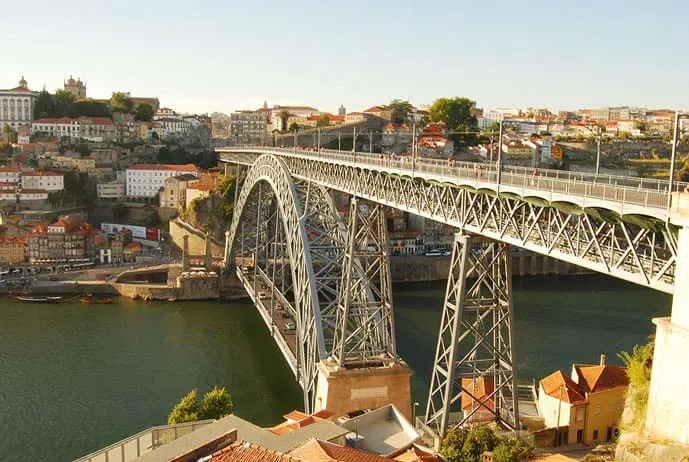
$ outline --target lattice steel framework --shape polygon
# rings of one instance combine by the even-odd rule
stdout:
[[[245,262],[253,263],[251,280],[242,276],[246,288],[255,295],[265,286],[270,294],[271,307],[278,301],[291,313],[296,325],[296,339],[291,346],[294,359],[297,379],[304,391],[304,406],[307,411],[312,409],[317,373],[316,366],[318,361],[327,357],[332,348],[342,263],[346,234],[343,222],[339,219],[330,196],[325,188],[299,180],[293,181],[282,160],[274,156],[261,156],[248,172],[235,207],[236,212],[228,234],[228,244],[226,250],[226,263]]]
[[[362,198],[415,214],[477,234],[543,254],[612,276],[669,293],[673,291],[675,270],[676,248],[672,231],[668,228],[655,228],[641,227],[632,219],[623,221],[587,209],[586,213],[552,205],[536,198],[523,198],[497,194],[489,190],[474,190],[473,188],[390,174],[384,171],[363,169],[335,163],[285,156],[285,162],[294,177],[310,180],[330,188],[357,195]]]
[[[513,358],[513,322],[510,257],[509,245],[459,233],[455,236],[434,365],[424,423],[439,435],[445,435],[448,426],[459,427],[472,424],[478,412],[488,413],[502,426],[512,430],[518,429],[518,403],[516,391],[516,373]],[[493,383],[492,392],[490,386],[480,387],[486,391],[485,395],[476,392],[477,388],[474,384],[479,378]],[[461,411],[459,419],[450,423],[451,410]],[[470,407],[462,406],[462,394],[468,395]]]
[[[345,252],[336,321],[333,356],[341,366],[362,366],[396,358],[396,350],[389,264],[389,253],[384,208],[381,204],[362,202],[355,197],[351,199],[347,246]]]

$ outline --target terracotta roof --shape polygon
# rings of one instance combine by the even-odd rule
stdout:
[[[29,241],[27,237],[20,238],[16,237],[0,237],[0,244],[25,244]]]
[[[574,367],[579,378],[579,383],[583,392],[588,393],[593,393],[608,389],[627,386],[629,382],[625,368],[620,366],[596,365],[575,365]]]
[[[175,171],[200,172],[201,170],[193,164],[180,165],[168,164],[136,164],[126,169],[129,170],[140,170],[163,171]]]
[[[113,123],[112,119],[105,117],[80,117],[77,121],[81,124],[106,125],[113,125]]]
[[[210,180],[200,180],[188,185],[186,189],[192,189],[202,191],[209,191],[213,188],[214,184],[214,181]]]
[[[300,446],[290,451],[289,454],[310,462],[390,462],[390,459],[370,453],[355,449],[336,445],[332,443],[311,439]]]
[[[44,189],[22,189],[21,192],[21,194],[45,194],[48,192]]]
[[[307,106],[277,106],[271,109],[274,110],[305,110],[318,111],[315,108]]]
[[[57,176],[61,177],[64,176],[60,173],[52,171],[35,171],[33,172],[29,172],[23,173],[23,176]]]
[[[214,453],[211,457],[208,462],[303,462],[303,460],[293,456],[277,452],[245,442],[240,440],[221,450]]]
[[[540,383],[545,393],[554,398],[573,404],[582,404],[586,402],[586,400],[583,395],[579,392],[577,384],[569,377],[560,370],[558,370],[541,380]]]
[[[22,171],[18,168],[6,167],[2,167],[4,168],[0,168],[0,173],[18,173]]]
[[[142,246],[142,244],[138,242],[133,242],[128,244],[123,248],[130,250],[140,249]]]
[[[39,123],[48,124],[69,124],[73,121],[76,121],[76,119],[68,118],[69,117],[65,117],[61,118],[40,118],[32,122],[35,124]]]
[[[309,415],[297,410],[294,410],[289,413],[282,416],[286,419],[291,420],[298,421],[306,418],[310,416],[307,416]]]
[[[370,113],[381,112],[385,110],[385,108],[380,106],[373,106],[363,111],[365,113]]]
[[[461,397],[462,410],[469,411],[473,408],[487,406],[490,410],[495,410],[494,400],[492,398],[485,402],[484,406],[481,406],[480,402],[484,402],[487,397],[493,393],[494,389],[494,384],[492,379],[481,377],[475,379],[467,378],[462,378],[461,385],[463,390],[465,390],[475,396],[480,401],[476,401],[467,393],[462,392]]]

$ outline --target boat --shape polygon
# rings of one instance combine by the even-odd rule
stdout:
[[[105,297],[82,296],[80,299],[81,303],[88,304],[108,304],[113,302],[112,298],[106,297]]]
[[[36,303],[57,303],[63,298],[60,296],[15,296],[15,300],[23,302]]]

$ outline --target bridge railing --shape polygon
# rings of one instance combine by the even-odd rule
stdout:
[[[503,167],[499,173],[495,164],[464,162],[449,162],[437,159],[420,158],[414,159],[398,156],[392,158],[378,153],[354,152],[349,151],[246,147],[245,150],[270,151],[282,155],[303,157],[336,162],[354,166],[364,166],[375,167],[406,175],[421,175],[451,182],[457,180],[477,188],[485,187],[498,183],[502,186],[517,188],[517,192],[524,196],[530,195],[535,191],[548,192],[552,194],[571,195],[659,209],[667,207],[670,184],[668,180],[647,179],[628,176],[601,174],[597,175],[591,173],[509,166]],[[685,191],[689,186],[687,182],[673,182],[672,191]]]

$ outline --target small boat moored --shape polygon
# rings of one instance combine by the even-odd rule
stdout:
[[[34,303],[58,303],[64,297],[58,296],[15,296],[15,300],[23,302]]]
[[[80,297],[80,299],[81,303],[86,304],[108,304],[113,302],[112,298],[108,297],[95,297],[91,295],[87,295]]]

